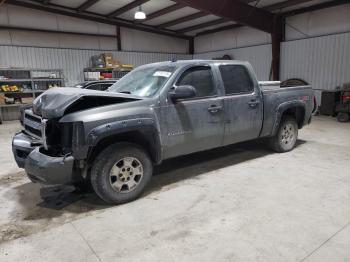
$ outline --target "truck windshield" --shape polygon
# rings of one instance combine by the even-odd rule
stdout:
[[[130,94],[137,96],[146,97],[150,97],[154,95],[159,89],[163,87],[175,70],[174,66],[159,66],[157,67],[151,67],[136,69],[132,71],[126,75],[108,89],[109,92],[114,92]]]

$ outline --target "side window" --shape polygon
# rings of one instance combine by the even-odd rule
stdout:
[[[92,84],[88,86],[87,85],[86,89],[95,90],[101,90],[101,88],[100,84]]]
[[[187,70],[182,74],[177,83],[177,86],[182,85],[189,85],[193,86],[196,90],[196,98],[207,97],[217,95],[217,91],[214,84],[212,72],[210,67],[204,66],[196,66],[198,67],[193,67]]]
[[[104,83],[100,85],[102,86],[101,87],[100,90],[103,91],[107,90],[112,84],[108,83]]]
[[[254,88],[254,86],[250,76],[248,73],[247,69],[243,66],[239,65],[220,65],[219,68],[225,89],[225,94],[227,95],[245,93],[249,93],[253,92]]]

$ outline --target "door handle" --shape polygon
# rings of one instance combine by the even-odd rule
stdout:
[[[260,102],[259,100],[252,100],[248,102],[249,107],[252,108],[256,108]]]
[[[222,106],[212,105],[208,108],[208,111],[211,113],[217,113],[223,109],[223,108]]]

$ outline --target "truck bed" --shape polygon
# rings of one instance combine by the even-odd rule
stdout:
[[[308,112],[306,112],[306,115],[310,115],[313,107],[313,91],[311,86],[305,86],[285,87],[281,88],[276,82],[263,82],[263,85],[259,82],[263,98],[264,104],[263,121],[263,125],[260,136],[262,137],[272,135],[272,131],[274,130],[274,125],[276,122],[276,117],[278,117],[278,113],[279,107],[283,106],[284,103],[299,103],[301,102],[306,104],[305,107]],[[309,119],[304,119],[303,125],[306,124]]]

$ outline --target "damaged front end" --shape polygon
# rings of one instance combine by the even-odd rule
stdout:
[[[80,179],[78,172],[75,172],[74,164],[75,160],[72,151],[72,142],[73,124],[68,123],[62,124],[56,119],[41,119],[41,117],[36,115],[30,109],[25,111],[23,124],[24,130],[16,134],[12,143],[12,147],[15,159],[19,167],[24,168],[29,178],[34,182],[53,185],[60,184],[69,184]]]
[[[19,167],[25,168],[27,175],[32,181],[50,185],[65,184],[72,184],[76,182],[80,182],[83,178],[85,163],[89,148],[85,140],[85,136],[84,123],[78,119],[68,122],[61,122],[62,117],[94,108],[107,106],[122,103],[140,100],[139,98],[124,94],[111,93],[73,88],[54,88],[45,92],[34,101],[32,109],[25,110],[23,118],[23,131],[15,135],[13,139],[12,146],[14,157]]]

